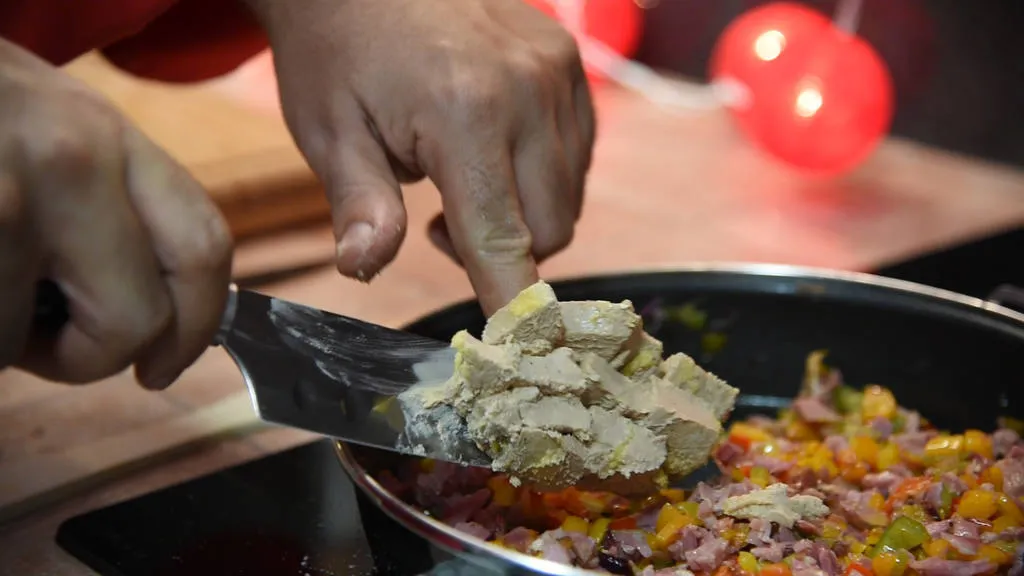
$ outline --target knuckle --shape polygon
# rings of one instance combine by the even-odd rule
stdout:
[[[234,251],[234,241],[228,225],[218,210],[211,208],[184,237],[175,254],[170,256],[172,260],[171,266],[176,273],[203,275],[216,271],[229,269]]]
[[[504,226],[493,227],[483,234],[480,240],[476,251],[482,260],[497,264],[515,263],[532,256],[534,240],[530,231],[524,224],[509,223]]]
[[[484,74],[476,75],[466,74],[457,76],[447,87],[442,88],[441,98],[445,101],[445,105],[453,107],[461,118],[468,123],[477,123],[481,121],[492,120],[505,108],[504,103],[508,96],[506,81],[496,76]]]
[[[78,113],[75,118],[65,122],[50,122],[42,130],[37,123],[25,128],[20,139],[28,161],[39,169],[81,172],[91,170],[95,164],[101,151],[110,149],[112,143],[117,142],[121,128],[119,121],[102,106],[88,105],[79,105]]]
[[[560,30],[551,37],[551,50],[549,56],[554,62],[562,67],[571,67],[582,66],[582,61],[579,46],[575,38],[570,34],[564,30]]]

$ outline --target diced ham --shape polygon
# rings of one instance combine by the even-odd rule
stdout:
[[[944,533],[939,535],[948,542],[959,553],[969,556],[977,554],[979,548],[981,544],[981,540],[977,538],[955,535],[957,534]]]
[[[820,569],[830,576],[837,576],[841,570],[837,556],[831,549],[817,542],[815,555]]]
[[[502,538],[502,542],[507,546],[521,552],[526,552],[532,542],[537,535],[534,531],[524,527],[517,527],[507,533]]]
[[[820,399],[812,397],[802,397],[793,401],[792,406],[801,419],[809,423],[829,423],[841,421],[841,416],[834,410],[828,406]]]
[[[793,463],[770,456],[761,454],[756,454],[750,460],[751,466],[759,466],[767,469],[770,474],[777,475],[790,469],[793,467]]]
[[[935,431],[921,431],[917,432],[906,432],[894,435],[892,439],[902,451],[912,454],[919,455],[923,453],[925,446],[930,439],[937,434]]]
[[[960,517],[956,517],[951,522],[951,533],[956,536],[970,538],[978,538],[980,529],[979,525]]]
[[[692,570],[711,572],[717,568],[724,560],[728,552],[728,545],[726,541],[716,536],[707,536],[696,549],[688,551],[684,554],[687,564]]]
[[[492,534],[492,531],[474,522],[459,522],[454,525],[454,528],[468,534],[483,540],[489,539]]]
[[[849,443],[844,436],[834,434],[827,436],[822,443],[834,454],[836,454],[849,447]]]
[[[952,521],[946,520],[942,521],[938,521],[925,524],[925,527],[930,537],[935,539],[940,534],[947,531],[950,527]]]
[[[920,414],[915,411],[898,408],[898,416],[903,420],[903,424],[902,429],[898,432],[907,433],[915,433],[920,431],[922,420]]]
[[[911,562],[910,567],[924,576],[974,576],[994,570],[996,566],[987,560],[965,561],[946,560],[936,557],[932,557],[924,560]]]
[[[862,484],[867,488],[876,489],[880,491],[883,495],[888,496],[892,489],[903,480],[903,477],[888,470],[881,472],[868,474],[863,477]]]
[[[716,449],[715,456],[716,460],[722,468],[726,468],[734,464],[737,460],[745,454],[744,450],[738,445],[731,442],[724,442]]]
[[[993,451],[996,457],[1002,457],[1007,455],[1014,446],[1021,441],[1020,435],[1014,430],[1007,428],[1001,428],[992,433],[992,439]]]
[[[1003,475],[1003,491],[1008,495],[1014,498],[1020,498],[1024,497],[1024,460],[1007,457],[997,463]],[[1015,449],[1010,449],[1012,454]]]
[[[642,558],[648,558],[654,553],[648,544],[645,533],[637,530],[612,530],[610,534],[611,541],[620,549],[623,555],[638,560]]]
[[[771,522],[760,518],[754,518],[749,521],[750,530],[747,537],[747,542],[754,546],[764,546],[772,543],[771,539],[772,527]]]
[[[775,542],[764,546],[759,546],[751,549],[750,552],[757,558],[765,562],[770,562],[775,563],[781,561],[790,547],[790,544],[786,543]]]
[[[487,489],[481,489],[466,495],[455,494],[445,498],[444,510],[442,514],[442,520],[449,525],[454,525],[459,523],[468,521],[474,514],[483,509],[491,497],[491,492]]]

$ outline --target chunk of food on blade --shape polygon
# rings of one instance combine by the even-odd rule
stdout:
[[[453,376],[443,387],[418,394],[429,399],[428,408],[450,407],[466,420],[468,436],[492,459],[494,470],[508,472],[515,483],[525,481],[537,488],[556,490],[575,485],[616,490],[630,494],[651,492],[705,464],[722,429],[718,419],[730,412],[737,391],[703,370],[685,356],[677,353],[666,365],[662,343],[644,331],[642,318],[636,313],[631,302],[577,301],[559,302],[549,285],[539,282],[525,290],[490,318],[480,340],[463,330],[451,339],[456,352]],[[674,381],[665,380],[665,367],[682,367],[673,372]]]

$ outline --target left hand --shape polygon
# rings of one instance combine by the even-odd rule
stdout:
[[[431,223],[431,240],[466,269],[486,314],[490,314],[538,278],[536,263],[568,245],[579,213],[595,135],[595,120],[589,91],[575,41],[561,26],[522,0],[311,0],[304,2],[247,0],[271,38],[285,118],[300,149],[323,182],[331,202],[337,243],[337,266],[343,274],[367,280],[393,259],[404,237],[407,219],[399,184],[429,176],[442,192],[443,214]]]

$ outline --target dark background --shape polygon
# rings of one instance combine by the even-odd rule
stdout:
[[[863,0],[859,33],[876,48],[889,67],[894,80],[897,106],[891,133],[942,148],[1024,168],[1024,0]],[[715,41],[727,24],[741,13],[768,2],[764,0],[647,0],[643,35],[636,59],[646,64],[698,79],[706,79],[707,62]],[[799,3],[811,6],[831,16],[839,0],[804,0]]]

